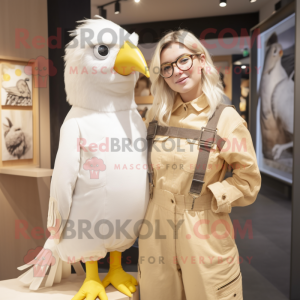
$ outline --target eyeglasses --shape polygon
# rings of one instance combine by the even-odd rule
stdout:
[[[164,78],[169,78],[173,75],[174,69],[173,64],[175,63],[178,68],[183,71],[186,71],[190,69],[193,65],[193,58],[194,56],[202,54],[203,53],[196,53],[194,54],[184,54],[181,56],[177,58],[177,60],[171,63],[165,63],[161,65],[160,71],[160,75]]]

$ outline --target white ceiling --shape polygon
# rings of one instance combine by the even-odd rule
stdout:
[[[261,7],[265,5],[270,0],[258,0],[254,3],[252,3],[248,0],[227,0],[227,5],[224,9],[219,6],[219,0],[142,0],[138,3],[135,3],[134,0],[128,0],[124,1],[121,1],[121,13],[117,15],[114,12],[114,3],[106,7],[107,11],[107,19],[121,25],[139,23],[182,19],[213,16],[239,14],[255,12],[259,11]],[[99,14],[98,5],[102,5],[111,1],[112,0],[91,0],[91,14],[92,18],[97,14]]]

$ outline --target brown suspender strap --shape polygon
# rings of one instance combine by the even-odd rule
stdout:
[[[208,161],[211,149],[213,146],[214,142],[212,142],[214,139],[214,135],[218,134],[216,128],[220,117],[222,112],[228,105],[220,104],[217,108],[205,127],[202,127],[202,130],[207,133],[205,137],[206,138],[206,142],[200,149],[198,156],[194,174],[189,193],[193,199],[192,210],[194,205],[195,199],[199,197],[204,183],[204,178],[206,170],[203,166],[207,166]],[[222,139],[222,144],[218,145],[220,150],[222,149],[226,141]],[[232,105],[231,105],[234,109],[236,108]],[[201,150],[202,147],[202,152]]]
[[[170,136],[172,137],[199,140],[199,145],[200,149],[191,186],[189,193],[193,198],[193,207],[194,205],[195,198],[199,197],[204,183],[205,169],[203,168],[199,168],[199,166],[207,165],[210,150],[216,143],[220,151],[222,149],[226,141],[217,135],[216,127],[223,109],[228,106],[235,108],[233,105],[220,104],[216,109],[214,113],[207,123],[206,127],[202,127],[201,130],[192,129],[168,126],[160,126],[156,120],[154,119],[149,123],[147,131],[148,149],[147,153],[148,171],[150,185],[150,194],[152,198],[153,180],[153,169],[151,161],[151,156],[153,143],[155,135]]]

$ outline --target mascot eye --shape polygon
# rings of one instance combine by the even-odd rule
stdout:
[[[94,47],[94,55],[99,59],[106,59],[109,53],[109,48],[105,45],[98,45]]]

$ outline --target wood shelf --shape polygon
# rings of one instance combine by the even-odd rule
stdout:
[[[85,278],[85,275],[77,276],[76,274],[72,274],[67,278],[62,280],[60,284],[55,284],[51,287],[42,289],[35,292],[28,289],[28,287],[24,287],[21,282],[17,279],[6,280],[4,281],[0,281],[0,291],[1,299],[5,300],[12,299],[35,300],[54,300],[52,299],[61,300],[69,300],[77,293],[81,286]],[[139,300],[139,286],[136,286],[136,292],[134,293],[132,299],[117,290],[110,284],[105,290],[109,300]],[[99,276],[102,281],[107,273],[100,273]],[[136,278],[137,278],[137,272],[127,272]]]
[[[43,177],[51,177],[53,172],[53,170],[44,168],[19,166],[20,167],[0,167],[0,174],[13,175],[17,176],[32,177],[38,178]]]

